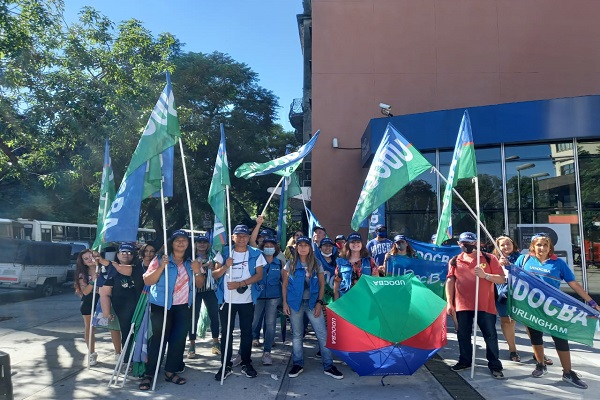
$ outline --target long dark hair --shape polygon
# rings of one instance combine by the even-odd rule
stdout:
[[[188,245],[184,254],[184,261],[186,260],[190,260],[191,258],[192,251],[191,250],[191,242],[189,237],[186,237]],[[179,237],[184,237],[182,236],[178,236],[175,238],[169,239],[167,242],[167,247],[168,255],[172,255],[173,251],[173,241]]]
[[[93,251],[90,249],[85,249],[80,252],[77,257],[75,273],[74,274],[74,288],[77,295],[82,295],[82,289],[80,285],[80,279],[83,279],[86,284],[90,283],[88,268],[85,264],[83,260],[83,255],[89,252],[93,255]]]

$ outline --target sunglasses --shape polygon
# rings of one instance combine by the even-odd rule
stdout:
[[[130,251],[122,251],[119,253],[126,255],[131,255],[134,253]]]

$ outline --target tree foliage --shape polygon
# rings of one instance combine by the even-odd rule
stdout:
[[[0,0],[0,216],[94,223],[97,209],[104,140],[109,137],[116,182],[120,181],[145,125],[165,83],[165,70],[171,71],[183,138],[190,189],[196,222],[210,209],[206,201],[219,140],[219,123],[225,124],[231,172],[245,161],[264,161],[284,154],[286,145],[294,141],[293,137],[273,122],[278,100],[271,91],[258,86],[258,76],[246,65],[235,61],[225,54],[183,53],[181,43],[169,32],[154,36],[139,21],[132,19],[116,24],[91,7],[82,8],[78,23],[66,26],[62,19],[63,5],[60,0]],[[232,196],[236,204],[235,219],[242,220],[246,209],[253,214],[266,200],[268,186],[275,186],[276,176],[245,181],[235,179],[232,174]],[[179,156],[176,162],[175,196],[167,202],[169,228],[186,226],[188,215],[181,160]],[[161,222],[159,200],[146,200],[142,206],[141,225],[158,228]]]

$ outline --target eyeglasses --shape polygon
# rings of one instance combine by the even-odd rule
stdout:
[[[122,251],[119,253],[126,255],[132,255],[134,254],[130,251]]]

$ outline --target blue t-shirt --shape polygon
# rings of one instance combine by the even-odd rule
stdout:
[[[390,251],[393,244],[391,240],[386,238],[385,240],[380,241],[376,238],[371,240],[367,243],[366,247],[369,252],[374,259],[377,266],[382,266],[384,262],[385,254]]]
[[[535,256],[529,255],[522,255],[516,260],[515,265],[520,266],[526,271],[531,273],[557,289],[560,289],[561,281],[569,282],[577,280],[573,272],[561,258],[549,259],[542,263]],[[528,257],[524,266],[523,264],[525,257]]]

